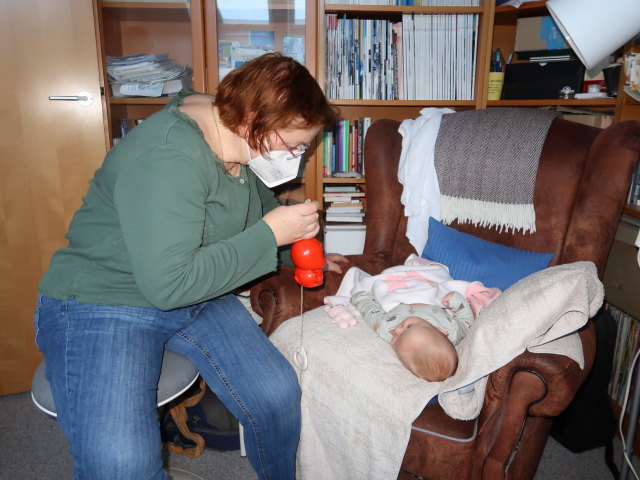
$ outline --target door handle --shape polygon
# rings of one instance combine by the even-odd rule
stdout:
[[[77,101],[80,105],[85,107],[89,106],[93,104],[94,98],[88,91],[81,91],[75,96],[50,96],[48,97],[50,101]]]

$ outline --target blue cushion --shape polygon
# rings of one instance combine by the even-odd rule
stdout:
[[[504,290],[521,279],[535,272],[546,268],[553,257],[554,253],[542,253],[518,249],[497,244],[456,230],[430,217],[427,243],[422,253],[422,258],[432,260],[445,265],[449,267],[450,274],[455,280],[479,281],[488,287],[495,287]]]

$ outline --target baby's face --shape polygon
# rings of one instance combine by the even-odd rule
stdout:
[[[401,344],[409,337],[415,338],[420,336],[426,340],[436,334],[446,336],[446,332],[439,329],[420,317],[410,316],[405,319],[391,331],[392,336],[391,343],[392,347],[396,350],[401,349]]]

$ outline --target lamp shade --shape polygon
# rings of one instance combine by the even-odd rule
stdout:
[[[592,68],[634,36],[640,32],[640,0],[548,0],[546,6],[554,20],[571,46],[582,62],[588,68]]]

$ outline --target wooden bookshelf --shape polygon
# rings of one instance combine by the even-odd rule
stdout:
[[[109,100],[112,105],[163,105],[167,103],[172,97],[110,97]]]
[[[426,15],[469,14],[478,14],[476,55],[474,76],[475,82],[472,98],[468,100],[377,100],[331,99],[331,103],[339,108],[341,117],[348,120],[354,120],[364,117],[370,117],[372,122],[384,118],[394,119],[399,121],[409,118],[416,118],[424,107],[448,107],[459,111],[486,107],[486,82],[490,55],[494,2],[490,1],[483,1],[480,6],[451,6],[431,7],[409,6],[355,5],[334,4],[318,0],[317,70],[319,83],[324,86],[326,57],[328,53],[325,46],[327,31],[325,23],[325,14],[343,15],[348,18],[388,20],[394,22],[402,20],[402,14]],[[321,201],[324,184],[347,183],[366,185],[366,179],[339,179],[323,176],[323,161],[321,146],[318,150],[316,170],[316,185],[317,199]]]
[[[171,9],[184,10],[188,9],[188,4],[184,2],[162,2],[158,1],[154,2],[122,2],[103,0],[99,2],[100,8],[129,9]]]
[[[605,113],[620,111],[620,101],[614,98],[582,99],[503,100],[487,100],[487,84],[491,52],[499,47],[506,57],[514,48],[518,18],[549,15],[545,0],[524,3],[518,9],[511,6],[495,6],[493,1],[481,1],[481,6],[471,7],[420,7],[398,6],[354,5],[333,4],[319,0],[318,5],[317,69],[318,73],[318,81],[322,84],[324,78],[326,54],[325,47],[326,28],[324,24],[324,15],[328,13],[343,14],[350,18],[400,19],[403,13],[423,14],[474,13],[479,14],[475,94],[472,100],[365,100],[331,99],[332,103],[338,107],[343,118],[353,120],[367,115],[374,121],[381,118],[389,118],[401,121],[407,118],[416,118],[423,107],[448,107],[459,111],[492,107],[569,107]],[[321,194],[324,185],[332,179],[322,177],[322,156],[318,155],[316,159],[317,193]],[[630,110],[637,107],[640,113],[640,103],[626,100],[625,106]]]
[[[324,5],[324,13],[353,13],[362,14],[369,18],[382,17],[386,17],[390,14],[401,14],[405,13],[426,14],[474,13],[483,13],[485,8],[482,6],[399,6],[377,5],[357,5],[335,4],[328,3]]]
[[[485,0],[478,6],[419,7],[410,6],[344,5],[322,0],[305,0],[306,16],[305,31],[307,66],[312,74],[323,84],[326,57],[324,16],[329,13],[342,14],[352,18],[390,19],[397,21],[405,14],[441,15],[446,14],[477,14],[479,18],[476,56],[475,87],[473,98],[469,100],[364,100],[332,99],[332,103],[339,108],[343,119],[354,119],[369,115],[373,121],[382,118],[397,119],[416,118],[423,107],[448,107],[459,111],[489,107],[530,107],[565,106],[603,111],[616,110],[616,121],[640,117],[640,102],[632,99],[507,100],[487,101],[487,81],[491,51],[500,47],[506,56],[514,48],[517,18],[547,15],[546,0],[527,2],[516,8],[509,6],[495,6],[493,1]],[[214,93],[218,79],[217,48],[205,48],[205,44],[214,44],[230,28],[237,30],[248,26],[220,26],[215,1],[212,9],[202,0],[189,2],[139,1],[132,2],[96,0],[99,16],[103,63],[106,55],[119,56],[135,53],[167,53],[178,63],[191,65],[194,70],[194,90]],[[108,84],[105,77],[105,85],[111,138],[117,132],[120,118],[142,118],[162,108],[170,98],[119,98],[110,96]],[[322,177],[321,138],[317,148],[309,154],[305,185],[305,197],[320,200],[324,183],[331,183],[336,179]],[[286,11],[292,8],[288,2],[269,2],[269,10]]]
[[[136,97],[112,97],[106,69],[106,56],[117,57],[141,53],[150,54],[168,53],[170,59],[181,65],[189,65],[193,70],[193,85],[196,90],[203,90],[205,70],[203,53],[204,49],[204,37],[202,27],[202,10],[200,1],[194,1],[190,3],[153,1],[145,2],[131,2],[98,0],[97,5],[99,34],[101,47],[100,58],[104,75],[103,83],[105,91],[109,137],[109,143],[112,144],[113,138],[120,136],[120,120],[145,118],[159,110],[169,101],[169,97],[140,98]]]

